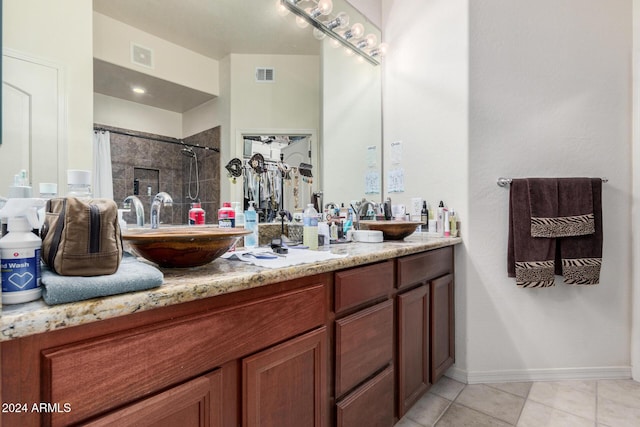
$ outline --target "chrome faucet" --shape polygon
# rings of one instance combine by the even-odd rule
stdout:
[[[165,192],[159,192],[154,198],[151,205],[151,209],[150,220],[152,229],[156,229],[159,227],[160,219],[160,210],[162,206],[172,206],[173,201],[171,196]]]
[[[355,225],[355,229],[360,230],[360,220],[362,216],[365,216],[368,211],[368,207],[370,207],[374,213],[374,220],[375,218],[375,213],[377,208],[377,204],[373,202],[363,199],[355,212],[356,221]]]
[[[142,203],[136,195],[130,195],[124,199],[123,203],[124,209],[131,209],[131,202],[135,210],[136,216],[136,224],[140,227],[144,227],[144,207]]]

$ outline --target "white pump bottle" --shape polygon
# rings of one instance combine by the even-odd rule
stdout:
[[[39,299],[42,292],[40,284],[40,251],[42,244],[42,240],[31,231],[38,227],[39,223],[36,210],[44,206],[44,200],[31,198],[15,198],[8,200],[4,207],[0,210],[0,217],[8,218],[8,233],[0,241],[0,275],[2,283],[2,304],[14,304],[27,302]]]

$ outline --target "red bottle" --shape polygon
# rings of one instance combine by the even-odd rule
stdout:
[[[231,206],[231,202],[224,202],[222,208],[218,210],[218,226],[221,228],[230,228],[235,227],[235,212]]]
[[[189,212],[189,225],[205,225],[205,211],[201,207],[201,203],[192,203]]]

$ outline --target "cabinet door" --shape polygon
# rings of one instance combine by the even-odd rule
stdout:
[[[83,425],[95,427],[100,426],[140,426],[169,427],[177,426],[192,427],[222,427],[222,375],[219,369],[212,373],[195,379],[175,387],[99,418]]]
[[[430,386],[429,377],[429,320],[429,288],[426,284],[397,296],[398,306],[398,414],[400,419]]]
[[[430,282],[431,292],[431,378],[432,383],[436,382],[454,362],[454,346],[455,342],[454,333],[454,282],[452,274],[448,274]]]
[[[327,360],[326,345],[327,337],[326,326],[246,358],[243,361],[243,426],[248,427],[258,426],[289,427],[318,427],[326,425],[327,399]]]

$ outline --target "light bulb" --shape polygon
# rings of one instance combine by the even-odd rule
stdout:
[[[280,0],[276,0],[276,4],[277,10],[278,15],[283,16],[283,17],[288,15],[289,14],[289,10]]]
[[[322,31],[317,28],[314,28],[313,31],[313,36],[318,40],[323,40],[326,36],[326,34]]]
[[[309,24],[304,17],[296,16],[296,25],[301,28],[306,28]]]
[[[388,44],[386,43],[380,43],[380,44],[377,48],[372,50],[369,54],[373,57],[377,57],[375,56],[383,57],[387,54],[388,48]]]
[[[317,8],[320,12],[320,14],[325,15],[325,16],[330,14],[331,13],[333,9],[333,5],[332,0],[319,0],[318,3]]]
[[[364,26],[359,23],[355,23],[349,30],[344,33],[344,38],[347,40],[353,39],[355,40],[359,39],[363,36],[364,32]]]
[[[359,42],[358,42],[356,46],[361,49],[370,48],[372,48],[377,42],[377,37],[373,34],[368,34],[364,39]]]
[[[344,12],[340,12],[336,17],[335,19],[327,23],[326,24],[328,28],[332,30],[339,29],[343,29],[347,27],[349,23],[349,16]]]

